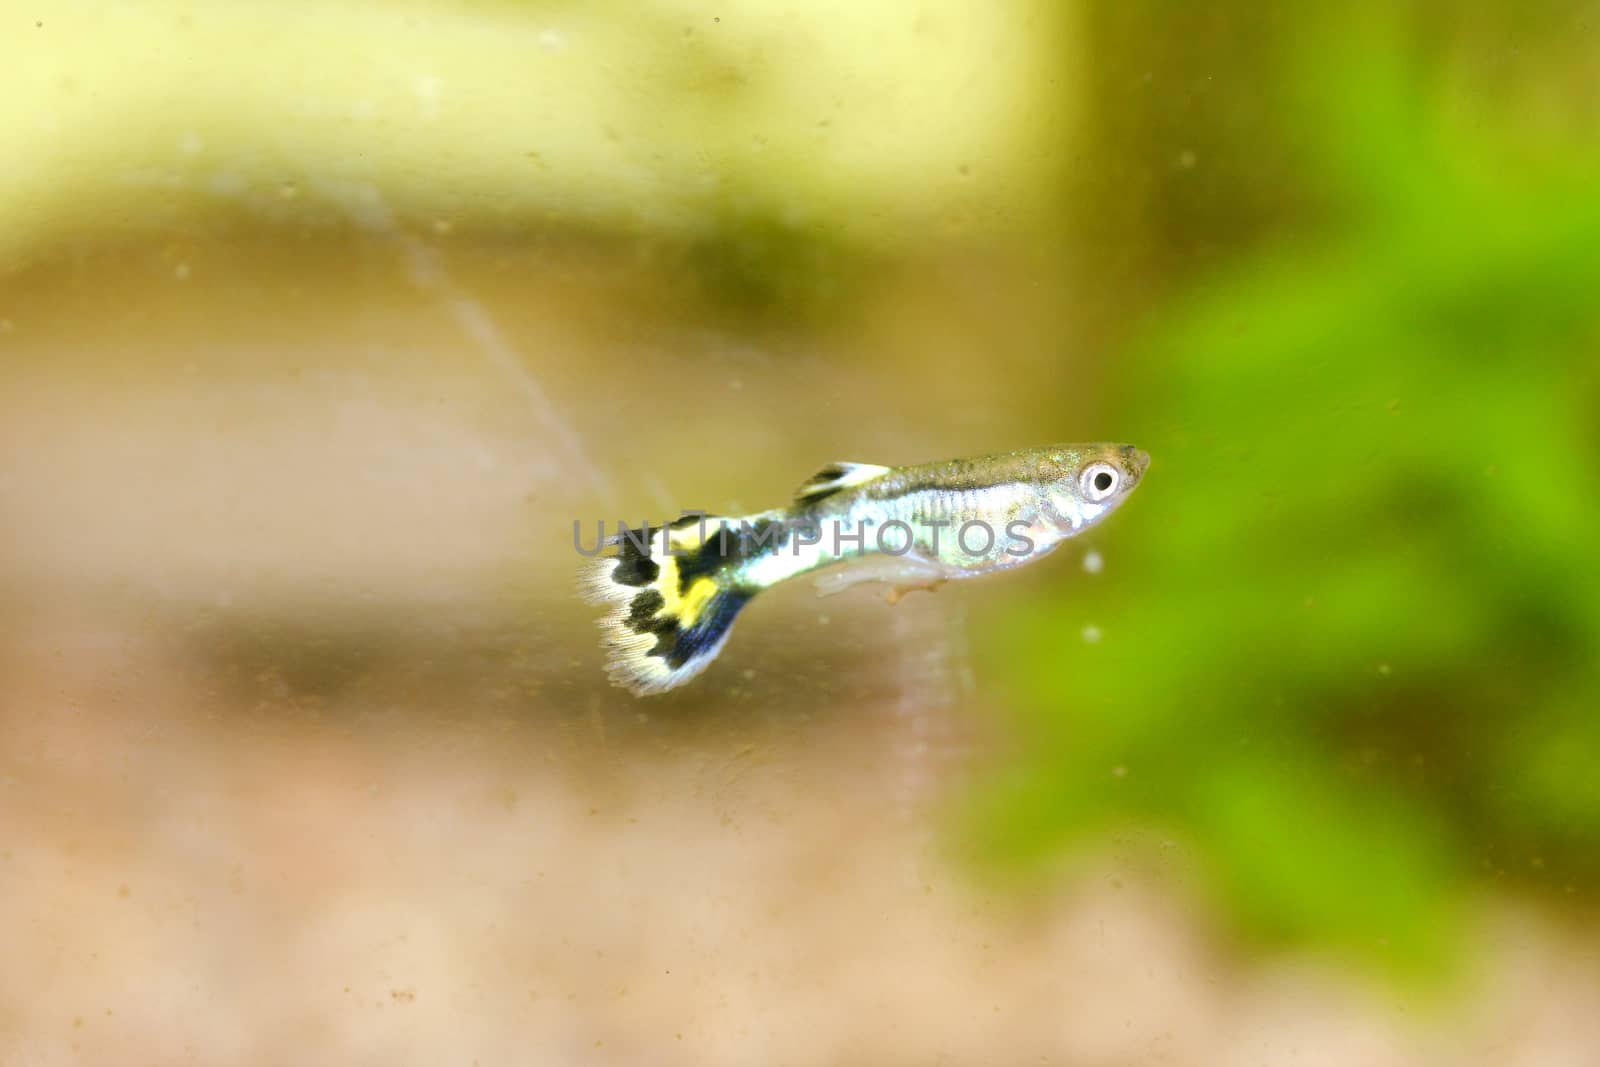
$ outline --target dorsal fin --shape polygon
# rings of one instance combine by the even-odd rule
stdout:
[[[802,504],[815,503],[843,489],[860,485],[888,473],[891,468],[877,465],[840,461],[829,465],[816,473],[796,490],[796,501]]]

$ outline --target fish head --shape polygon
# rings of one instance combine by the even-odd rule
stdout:
[[[1132,445],[1111,443],[1095,443],[1058,446],[1048,450],[1042,468],[1043,508],[1046,518],[1058,527],[1064,536],[1071,536],[1102,520],[1119,506],[1139,484],[1150,462],[1149,454]]]

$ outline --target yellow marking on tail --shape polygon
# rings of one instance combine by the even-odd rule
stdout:
[[[692,584],[687,594],[681,598],[677,616],[680,626],[685,629],[693,627],[710,601],[719,591],[718,583],[711,577],[701,577]]]
[[[657,619],[675,619],[683,629],[689,629],[696,623],[719,590],[717,582],[711,577],[702,577],[693,582],[686,593],[680,590],[679,558],[666,551],[657,559],[659,574],[650,586],[662,596],[663,604],[653,617]],[[666,543],[674,553],[700,549],[704,543],[697,525],[678,530],[668,530]]]
[[[649,586],[659,592],[663,599],[663,605],[655,614],[654,618],[676,617],[682,602],[679,590],[678,563],[676,557],[664,556],[657,560],[659,571],[657,578]]]
[[[715,523],[708,519],[704,524],[704,537],[702,537],[702,523],[695,523],[679,529],[668,529],[667,543],[674,552],[694,551],[699,550],[705,542],[716,536],[718,528]]]

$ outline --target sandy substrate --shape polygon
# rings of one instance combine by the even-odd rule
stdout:
[[[1495,905],[1481,931],[1480,974],[1451,1005],[1405,1006],[1315,963],[1245,962],[1203,932],[1206,921],[1145,866],[1123,862],[1117,845],[1046,893],[1024,900],[977,882],[936,848],[937,778],[952,762],[936,753],[921,765],[933,778],[906,788],[929,729],[900,714],[670,724],[609,708],[555,717],[498,697],[492,684],[458,702],[413,686],[406,704],[374,677],[333,698],[306,698],[270,671],[245,680],[131,628],[54,616],[7,628],[0,764],[0,1061],[9,1064],[931,1064],[1587,1065],[1594,1061],[1600,977],[1595,951],[1545,922]]]

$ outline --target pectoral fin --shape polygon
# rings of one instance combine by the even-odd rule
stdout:
[[[920,588],[933,589],[947,580],[949,576],[944,569],[936,564],[909,556],[898,557],[872,556],[864,560],[826,571],[814,580],[819,595],[824,597],[838,594],[853,586],[871,582],[887,583],[895,586],[897,595],[892,595],[890,602],[894,602],[905,592]]]

